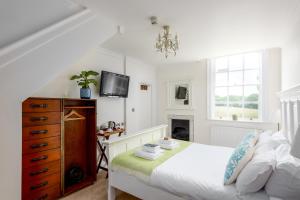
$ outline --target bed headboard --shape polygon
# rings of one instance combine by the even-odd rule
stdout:
[[[282,124],[281,129],[288,139],[291,144],[293,141],[300,122],[300,85],[299,85],[286,90],[284,90],[278,93],[281,103],[281,120]]]

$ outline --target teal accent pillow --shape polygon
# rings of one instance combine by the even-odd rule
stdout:
[[[240,143],[235,149],[232,154],[227,164],[224,177],[224,183],[225,185],[232,184],[237,178],[239,174],[246,165],[251,159],[254,153],[255,149],[255,145],[258,139],[258,134],[256,133],[250,133],[246,135],[245,135],[241,142]]]

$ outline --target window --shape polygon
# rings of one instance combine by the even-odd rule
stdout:
[[[211,84],[210,95],[211,101],[210,112],[211,118],[215,119],[236,120],[261,120],[261,113],[262,91],[261,87],[262,83],[262,52],[254,52],[222,57],[216,58],[211,60],[210,77],[210,86]]]

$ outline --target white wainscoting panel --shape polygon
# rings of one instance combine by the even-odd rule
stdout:
[[[225,126],[212,126],[211,129],[211,138],[210,136],[211,144],[213,145],[231,147],[236,147],[237,145],[241,140],[245,134],[256,131],[256,129],[250,128],[235,127]],[[263,130],[257,130],[260,132]]]

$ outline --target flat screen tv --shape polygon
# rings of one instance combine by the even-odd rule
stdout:
[[[128,96],[129,80],[129,76],[124,75],[110,72],[106,71],[102,71],[101,73],[100,84],[100,96],[119,97],[127,98]]]

